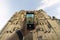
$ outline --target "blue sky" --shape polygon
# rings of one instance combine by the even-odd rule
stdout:
[[[60,0],[0,0],[0,31],[2,29],[7,22],[16,11],[25,10],[37,10],[42,9],[47,12],[47,14],[51,16],[55,16],[55,17],[60,19]]]

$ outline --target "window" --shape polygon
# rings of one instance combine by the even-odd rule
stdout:
[[[28,30],[32,30],[35,29],[34,24],[34,13],[30,13],[30,12],[26,14],[26,18],[27,28]]]
[[[28,14],[26,14],[26,18],[27,24],[33,24],[34,20],[34,14],[30,13]]]

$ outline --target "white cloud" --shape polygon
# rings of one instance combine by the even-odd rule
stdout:
[[[0,30],[2,30],[2,29],[6,23],[6,21],[8,20],[8,16],[7,18],[9,9],[8,7],[9,7],[6,1],[7,0],[0,0]]]
[[[60,13],[60,7],[58,7],[57,10],[58,13]]]
[[[55,16],[60,19],[60,7],[56,8],[56,15]]]
[[[50,7],[55,4],[60,2],[60,0],[43,0],[41,1],[42,5],[41,5],[36,9],[38,10],[39,9],[43,9],[49,7]]]

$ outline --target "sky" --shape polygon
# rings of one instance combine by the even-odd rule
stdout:
[[[7,22],[15,12],[22,10],[36,10],[43,9],[46,13],[47,11],[47,14],[51,16],[55,16],[56,18],[60,19],[60,14],[59,16],[60,12],[60,0],[0,0],[0,29],[1,31],[4,26],[5,26]]]

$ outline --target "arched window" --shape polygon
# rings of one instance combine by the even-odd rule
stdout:
[[[26,18],[27,28],[29,30],[33,30],[35,28],[34,25],[34,13],[29,12],[29,13],[26,14]]]
[[[26,16],[26,20],[27,24],[33,24],[34,20],[34,14],[32,13],[27,13]]]

